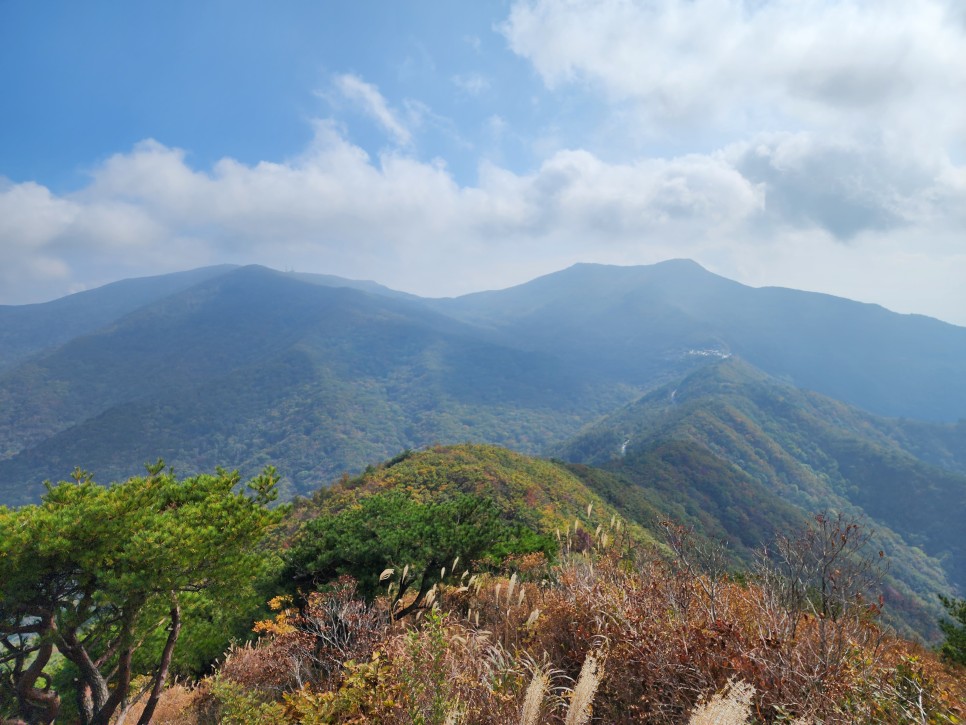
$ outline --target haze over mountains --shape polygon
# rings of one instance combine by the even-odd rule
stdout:
[[[285,274],[260,267],[215,267],[152,278],[128,280],[45,304],[0,308],[0,504],[37,501],[45,479],[63,479],[78,465],[105,482],[141,473],[145,462],[162,457],[181,474],[227,466],[251,475],[268,463],[278,467],[289,493],[305,493],[405,449],[470,440],[571,460],[611,503],[638,521],[669,514],[746,550],[814,510],[831,507],[869,516],[879,530],[878,541],[895,559],[893,598],[925,632],[932,593],[966,586],[963,514],[966,496],[966,328],[823,295],[776,288],[753,289],[709,273],[691,261],[677,260],[646,267],[579,265],[510,289],[447,299],[423,299],[379,286],[322,275]]]
[[[874,413],[930,421],[956,421],[966,412],[966,329],[918,316],[896,315],[876,306],[787,289],[752,289],[711,274],[689,261],[677,260],[648,267],[579,265],[514,288],[451,299],[421,299],[369,283],[318,275],[287,275],[262,268],[217,267],[152,278],[128,280],[44,304],[0,308],[0,484],[7,500],[36,496],[40,480],[62,477],[77,464],[111,479],[137,473],[143,461],[161,454],[182,471],[225,463],[251,469],[275,460],[297,490],[310,490],[333,476],[407,447],[476,438],[536,453],[563,442],[583,425],[654,386],[719,357],[732,354],[789,383],[826,394]]]
[[[462,319],[493,327],[508,342],[549,351],[581,365],[590,374],[606,371],[615,378],[648,386],[655,372],[678,369],[681,356],[689,350],[735,354],[763,370],[802,387],[813,389],[879,414],[951,421],[964,417],[966,409],[966,379],[963,374],[966,355],[966,329],[917,315],[898,315],[876,305],[863,304],[826,295],[779,288],[752,288],[712,274],[689,260],[674,260],[650,266],[628,267],[582,264],[508,290],[475,294],[437,302],[436,306]]]

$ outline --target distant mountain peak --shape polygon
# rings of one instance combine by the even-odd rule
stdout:
[[[609,269],[656,273],[683,273],[713,275],[708,269],[693,259],[687,258],[673,258],[649,264],[623,265],[587,264],[586,266],[595,266]]]
[[[650,264],[623,265],[587,262],[576,263],[565,269],[545,276],[550,277],[572,273],[592,273],[632,277],[639,277],[643,275],[688,274],[695,274],[714,275],[710,271],[694,260],[687,258],[674,258]]]
[[[708,271],[699,263],[689,258],[673,258],[649,264],[624,265],[590,262],[579,262],[572,265],[567,269],[592,268],[625,270],[631,269],[686,268],[697,270]]]

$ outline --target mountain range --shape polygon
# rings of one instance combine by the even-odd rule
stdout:
[[[666,515],[734,545],[739,560],[777,531],[799,525],[809,512],[831,508],[867,517],[893,562],[891,599],[915,630],[927,634],[936,591],[957,592],[966,587],[963,514],[966,504],[966,328],[825,295],[774,288],[754,289],[717,276],[684,259],[641,268],[582,264],[513,288],[448,299],[424,299],[367,282],[230,265],[124,281],[43,304],[0,307],[0,505],[37,501],[46,479],[63,479],[78,465],[104,482],[142,473],[144,463],[162,457],[180,474],[223,466],[251,474],[270,463],[281,471],[288,495],[303,494],[400,452],[440,443],[484,441],[527,453],[555,456],[620,513],[646,526]]]

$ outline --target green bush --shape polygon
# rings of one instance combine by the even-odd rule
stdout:
[[[941,600],[949,615],[953,617],[953,621],[945,620],[939,623],[940,628],[946,638],[941,648],[942,654],[947,660],[961,664],[966,666],[966,600],[952,599],[940,596]]]

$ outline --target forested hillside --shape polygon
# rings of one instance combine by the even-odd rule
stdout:
[[[403,449],[464,440],[488,441],[535,454],[553,450],[592,422],[650,390],[731,353],[788,382],[823,392],[877,413],[906,416],[888,439],[921,460],[948,471],[966,472],[966,427],[937,427],[916,421],[957,421],[966,409],[966,329],[825,296],[777,289],[753,289],[710,274],[693,263],[681,260],[645,267],[582,265],[513,288],[447,300],[420,299],[375,284],[319,275],[282,274],[262,268],[210,268],[184,274],[127,281],[41,305],[0,308],[0,502],[36,501],[43,480],[60,478],[78,465],[113,479],[136,475],[147,461],[161,454],[178,472],[201,472],[230,459],[248,476],[272,462],[282,473],[283,496],[309,491],[344,472]]]
[[[612,475],[607,481],[608,499],[644,512],[660,510],[741,547],[754,547],[775,530],[789,525],[805,513],[829,508],[864,516],[876,531],[876,543],[891,556],[893,577],[900,583],[889,597],[902,618],[916,617],[919,627],[927,626],[938,607],[934,592],[966,586],[966,564],[961,543],[966,533],[961,514],[966,508],[966,477],[954,466],[948,470],[919,459],[905,423],[873,416],[816,393],[805,392],[778,381],[733,358],[716,363],[655,391],[594,425],[559,451],[566,460],[599,466]],[[958,427],[934,425],[936,440],[954,440]],[[924,423],[912,427],[921,436]]]
[[[0,372],[36,354],[97,330],[112,323],[121,317],[143,306],[230,271],[232,267],[224,265],[153,277],[124,280],[46,303],[16,306],[0,305]]]
[[[308,491],[343,472],[409,447],[454,440],[487,440],[534,452],[568,436],[589,419],[628,399],[629,391],[581,378],[549,355],[502,346],[479,339],[473,328],[411,303],[346,288],[296,281],[266,269],[243,267],[130,313],[111,325],[30,360],[0,377],[0,494],[0,500],[12,503],[37,499],[44,479],[60,477],[77,465],[118,479],[139,472],[144,462],[161,454],[178,471],[202,471],[230,458],[249,476],[270,462],[284,472],[287,492]]]

